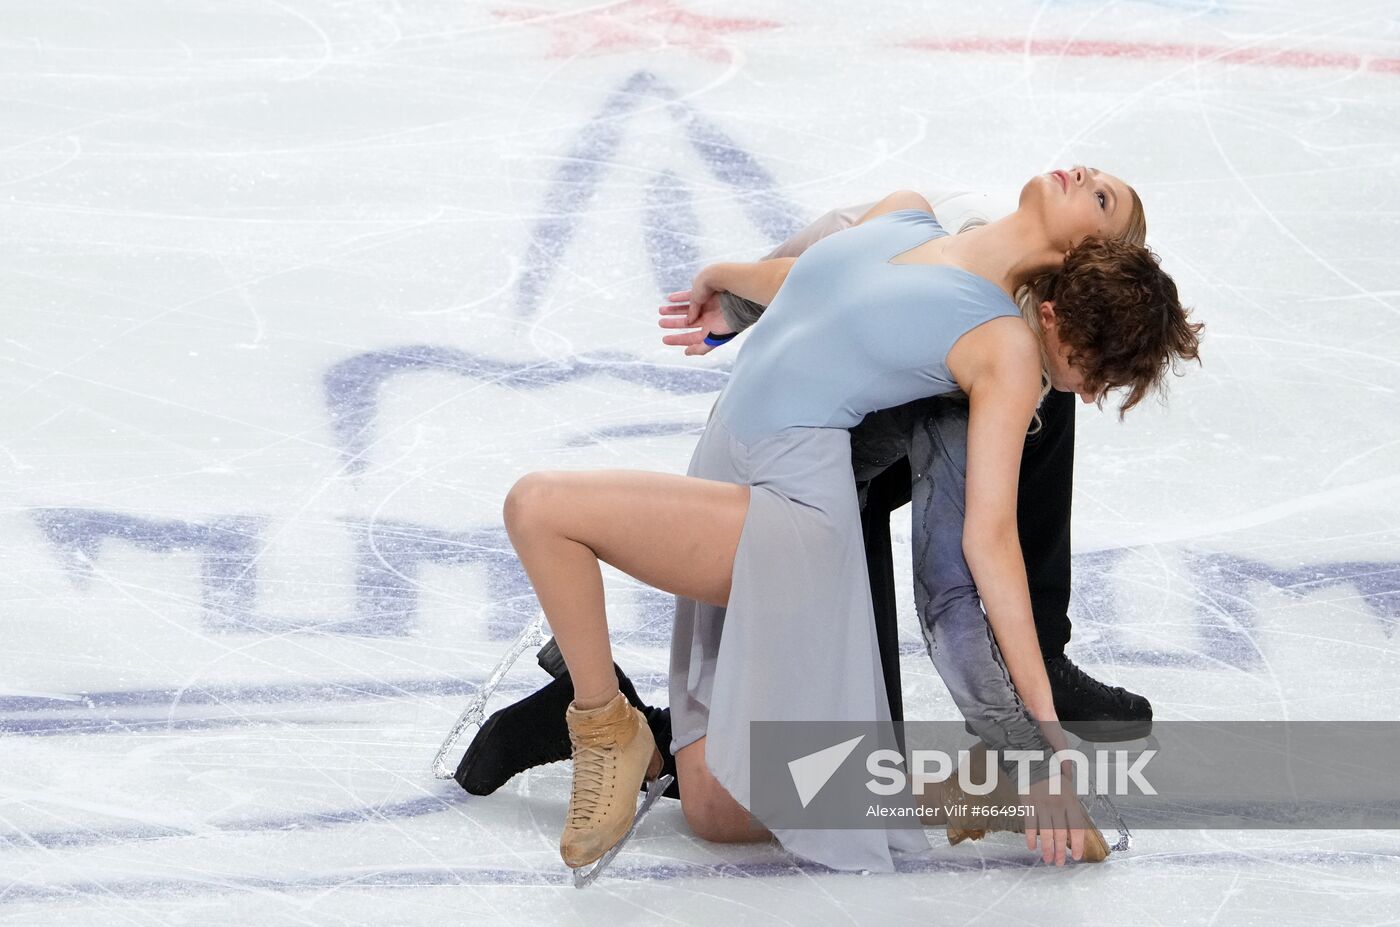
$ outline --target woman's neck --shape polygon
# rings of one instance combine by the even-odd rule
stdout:
[[[1063,253],[1049,243],[1039,225],[1033,218],[1019,210],[998,220],[949,237],[943,251],[944,259],[993,282],[1012,295],[1021,287],[1042,274],[1056,270],[1063,264]]]

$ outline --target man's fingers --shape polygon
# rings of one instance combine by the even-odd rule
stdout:
[[[688,327],[686,320],[682,314],[663,316],[658,321],[659,326],[663,328],[683,328]]]
[[[714,348],[704,342],[705,332],[701,331],[692,331],[683,333],[663,336],[662,340],[664,344],[685,347],[684,355],[691,356],[705,355]]]
[[[1082,828],[1071,828],[1069,832],[1071,851],[1072,857],[1077,861],[1082,860],[1084,849],[1085,833],[1087,832]]]
[[[689,300],[681,303],[662,304],[659,308],[660,314],[670,316],[687,314],[689,310]]]
[[[683,302],[689,302],[690,298],[690,290],[684,290],[667,294],[666,299],[672,303]]]

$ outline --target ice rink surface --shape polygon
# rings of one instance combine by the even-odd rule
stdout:
[[[607,877],[583,893],[570,887],[556,847],[569,785],[566,763],[542,769],[481,800],[428,773],[444,732],[536,606],[499,521],[505,489],[531,468],[626,467],[682,472],[736,345],[697,360],[660,344],[655,305],[708,260],[753,258],[824,210],[911,187],[1015,192],[1033,173],[1088,162],[1135,183],[1147,205],[1151,240],[1207,328],[1202,367],[1174,382],[1170,401],[1127,416],[1079,410],[1073,658],[1100,677],[1149,695],[1159,719],[1392,719],[1400,705],[1400,55],[1400,8],[1392,2],[1002,0],[959,4],[625,0],[609,3],[47,0],[0,7],[0,377],[0,546],[0,924],[1044,924],[1376,924],[1400,922],[1400,834],[1393,832],[1140,832],[1135,850],[1100,867],[1045,868],[1011,835],[904,859],[897,875],[842,875],[799,864],[774,846],[716,846],[689,836],[677,804],[660,804]],[[663,700],[669,600],[609,574],[619,656],[647,695]],[[955,716],[917,636],[907,566],[900,557],[906,713],[913,719]],[[507,678],[496,705],[544,681],[527,655]],[[895,517],[896,545],[908,551],[908,521]]]

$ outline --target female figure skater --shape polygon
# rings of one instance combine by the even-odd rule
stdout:
[[[802,258],[706,267],[691,289],[696,308],[719,289],[771,306],[744,346],[685,477],[627,472],[530,474],[517,483],[505,502],[506,527],[533,584],[571,674],[576,697],[567,718],[574,747],[574,787],[560,849],[567,864],[579,867],[599,858],[630,825],[637,788],[660,764],[646,721],[620,696],[607,638],[599,559],[694,604],[680,607],[672,658],[672,711],[683,807],[693,829],[714,840],[758,835],[748,813],[748,719],[889,720],[874,643],[847,429],[872,410],[961,389],[970,399],[964,552],[1015,689],[1036,721],[1054,723],[1055,714],[1033,627],[1014,521],[1020,447],[1041,393],[1042,368],[1055,387],[1093,398],[1116,386],[1131,386],[1133,402],[1161,379],[1186,320],[1174,298],[1142,306],[1137,338],[1124,338],[1096,323],[1157,288],[1078,294],[1083,302],[1042,303],[1032,332],[1010,296],[1046,272],[1074,281],[1078,260],[1090,266],[1123,259],[1107,241],[1133,222],[1135,195],[1118,179],[1096,174],[1091,185],[1057,172],[1028,182],[1014,214],[951,240],[916,193],[883,199],[856,227],[813,246]],[[776,831],[788,849],[836,868],[890,869],[890,849],[919,845],[915,835],[877,831]],[[1037,835],[1062,861],[1071,797],[1046,803]],[[1081,835],[1072,832],[1069,846],[1079,856]],[[1144,344],[1141,328],[1161,331]]]

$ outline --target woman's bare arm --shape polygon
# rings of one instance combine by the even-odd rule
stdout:
[[[1020,319],[1010,317],[991,321],[964,335],[949,353],[949,368],[968,394],[970,405],[963,550],[991,627],[1018,694],[1037,721],[1057,721],[1035,627],[1017,527],[1017,495],[1020,461],[1026,433],[1040,395],[1040,355],[1035,338]]]

